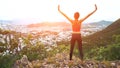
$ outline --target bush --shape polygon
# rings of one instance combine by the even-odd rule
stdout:
[[[112,44],[114,45],[110,45],[105,51],[106,54],[105,59],[110,60],[120,60],[120,50],[119,52],[120,48],[120,44]]]
[[[101,47],[97,48],[99,47],[91,49],[88,53],[87,51],[85,57],[88,58],[90,58],[98,60],[120,60],[120,50],[119,52],[120,48],[120,41],[119,43],[120,39],[120,37],[119,39],[120,35],[118,35],[114,36],[115,39],[114,44],[107,45],[107,47]]]
[[[15,62],[19,57],[14,55],[3,55],[5,56],[0,55],[0,68],[12,68],[12,67]]]
[[[37,59],[42,60],[47,57],[47,52],[45,47],[43,46],[45,45],[35,45],[33,46],[26,46],[20,51],[20,55],[23,56],[23,55],[27,55],[27,56],[30,61],[37,60]]]

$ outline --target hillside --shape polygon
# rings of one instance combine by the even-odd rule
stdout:
[[[83,38],[83,41],[86,42],[87,42],[86,45],[97,45],[95,44],[99,45],[104,45],[102,46],[112,43],[114,41],[113,38],[114,35],[116,35],[120,34],[120,19],[118,19],[118,20],[114,22],[110,25],[101,31],[95,33],[89,36]],[[88,42],[89,44],[87,44]],[[90,42],[91,43],[89,43],[89,42]],[[98,43],[99,43],[100,44],[98,44]]]
[[[75,49],[73,55],[73,61],[69,61],[69,50],[70,52],[69,42],[66,42],[66,38],[59,41],[61,43],[57,45],[59,46],[50,46],[43,44],[42,44],[40,40],[37,39],[43,35],[41,34],[23,34],[9,30],[1,30],[0,38],[2,41],[0,42],[0,46],[2,50],[0,53],[0,68],[120,68],[120,48],[120,38],[117,38],[119,41],[116,43],[112,44],[111,45],[109,41],[114,41],[112,40],[108,39],[115,34],[115,35],[120,34],[120,27],[119,29],[120,20],[118,20],[114,22],[114,23],[103,30],[85,38],[84,39],[83,41],[87,41],[89,45],[95,44],[94,45],[101,45],[101,42],[105,45],[103,42],[105,41],[109,43],[110,45],[111,46],[107,47],[100,47],[94,48],[92,45],[91,48],[88,46],[83,46],[84,56],[84,60],[82,63],[80,59],[79,60],[79,55],[78,50],[75,46]],[[8,50],[8,54],[4,54],[7,52]],[[58,37],[56,36],[53,40]],[[24,45],[25,45],[23,48],[21,47]],[[49,43],[49,40],[46,41]],[[50,38],[50,42],[52,41]],[[43,40],[44,42],[44,39],[40,39]],[[50,37],[45,37],[48,38]],[[120,37],[120,35],[118,36]],[[64,37],[63,35],[62,37]],[[99,38],[100,36],[100,40]],[[93,43],[95,42],[97,43]],[[92,39],[93,38],[95,39]]]
[[[101,25],[106,26],[110,25],[112,22],[113,21],[100,20],[102,21],[94,22],[89,23],[90,25],[97,26]]]
[[[50,26],[48,27],[52,26],[50,27],[59,26],[63,26],[61,27],[66,26],[70,26],[70,23],[62,22],[51,22],[53,23],[47,22],[40,22],[42,23],[31,24],[27,25],[28,28],[37,27],[41,27]]]
[[[63,26],[61,27],[66,26],[64,27],[68,26],[71,26],[71,24],[70,23],[62,22],[40,22],[42,23],[29,24],[27,26],[28,28],[39,27],[43,27],[48,26],[52,27],[57,26]],[[107,26],[111,24],[112,22],[113,21],[109,21],[101,20],[102,21],[88,23],[83,23],[83,27],[82,25],[83,28],[90,26],[88,25],[95,26]],[[69,28],[71,27],[67,27]],[[86,27],[86,25],[87,25],[87,26]]]

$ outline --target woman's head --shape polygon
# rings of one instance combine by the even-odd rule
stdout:
[[[75,12],[74,14],[74,18],[77,19],[78,19],[80,15],[79,12]]]

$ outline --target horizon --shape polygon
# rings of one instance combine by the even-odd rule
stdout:
[[[47,24],[52,23],[50,24],[55,23],[66,23],[71,24],[69,22],[65,21],[51,21],[53,22],[49,21],[43,21],[39,22],[41,21],[37,21],[23,20],[16,20],[18,21],[10,20],[0,20],[0,24],[7,24],[11,25],[9,24],[14,25],[12,24],[17,25],[29,25],[34,24],[45,23],[49,23]],[[114,22],[118,20],[119,18],[118,19],[113,21],[109,20],[102,20],[89,22],[85,22],[82,24],[86,24],[89,23],[87,24],[91,23],[95,23],[103,21],[108,22]],[[21,22],[22,22],[22,23],[21,24]]]
[[[91,16],[89,16],[91,17],[87,19],[83,22],[94,22],[103,20],[110,21],[114,21],[118,19],[119,19],[120,15],[119,14],[120,10],[118,10],[118,9],[120,5],[118,0],[110,0],[112,1],[106,0],[105,1],[91,0],[92,1],[86,0],[82,1],[78,0],[74,1],[74,0],[67,1],[67,0],[62,1],[60,0],[51,0],[53,1],[47,0],[16,0],[18,1],[14,0],[4,0],[0,1],[0,10],[1,8],[0,16],[0,20],[11,20],[19,24],[21,24],[21,22],[25,24],[29,23],[32,24],[30,23],[47,22],[60,22],[65,21],[63,22],[68,22],[65,17],[60,14],[57,9],[58,5],[60,5],[61,10],[65,13],[71,18],[73,19],[73,16],[74,12],[79,11],[81,16],[79,17],[82,18],[86,15],[94,10],[94,4],[96,4],[98,8],[98,10]]]

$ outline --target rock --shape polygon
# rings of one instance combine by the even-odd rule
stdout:
[[[94,68],[95,67],[95,63],[94,62],[89,60],[90,61],[85,61],[84,65],[88,68]]]
[[[116,67],[119,68],[120,68],[120,60],[116,62]]]
[[[98,63],[98,68],[106,68],[106,65],[102,63]]]
[[[55,55],[56,56],[45,58],[45,59],[41,61],[39,60],[35,60],[31,62],[30,63],[26,55],[22,55],[24,56],[19,60],[15,61],[17,62],[15,63],[13,68],[120,68],[120,61],[114,61],[107,63],[106,61],[102,62],[93,60],[86,60],[82,61],[77,57],[73,56],[73,60],[71,61],[70,62],[68,53],[59,53]]]
[[[116,60],[118,61],[112,61],[111,64],[111,68],[120,68],[120,60]]]
[[[116,68],[116,63],[114,62],[111,63],[111,68]]]
[[[24,56],[19,60],[16,61],[13,67],[14,68],[33,68],[33,64],[32,66],[31,62],[29,62],[27,56],[26,55],[22,55]]]

